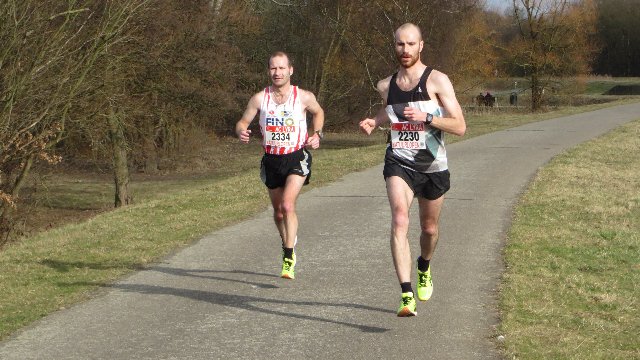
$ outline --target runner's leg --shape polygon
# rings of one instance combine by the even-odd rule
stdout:
[[[284,222],[284,216],[282,212],[280,204],[281,205],[284,194],[284,188],[280,187],[275,189],[268,189],[269,194],[271,202],[273,209],[273,215],[274,221],[280,235],[283,247],[284,247],[286,236],[286,230]]]
[[[409,227],[409,211],[413,198],[413,192],[407,183],[401,178],[397,176],[389,176],[386,180],[387,193],[391,209],[392,220],[390,242],[392,255],[397,276],[400,283],[410,282],[411,268],[412,261],[411,257],[409,244],[407,236]]]
[[[294,248],[298,227],[298,220],[296,212],[296,201],[303,185],[306,177],[293,174],[288,176],[283,192],[282,198],[279,207],[283,217],[284,237],[284,247],[289,248]]]
[[[444,195],[439,198],[434,200],[430,200],[422,198],[418,198],[419,207],[420,215],[419,213],[421,228],[420,240],[421,252],[421,257],[426,260],[431,260],[437,244],[439,236],[439,219],[444,199]]]

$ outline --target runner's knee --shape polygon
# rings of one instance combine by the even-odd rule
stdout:
[[[408,213],[404,212],[398,212],[393,214],[392,219],[392,230],[395,231],[396,229],[400,230],[404,230],[408,229],[409,225],[409,218]]]
[[[295,213],[295,203],[291,201],[283,201],[280,206],[280,211],[283,215],[283,216]]]
[[[436,223],[429,223],[431,224],[426,224],[421,226],[421,231],[423,235],[431,237],[439,235],[438,234],[438,224]]]
[[[275,221],[278,222],[282,221],[284,219],[284,215],[280,209],[279,208],[275,208],[277,209],[274,209],[273,216]]]

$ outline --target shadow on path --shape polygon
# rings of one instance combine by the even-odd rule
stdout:
[[[242,295],[234,295],[208,291],[175,288],[160,286],[141,284],[114,284],[109,287],[129,292],[157,295],[171,295],[240,309],[259,312],[266,314],[282,316],[304,320],[309,320],[336,324],[350,327],[358,329],[363,332],[374,333],[380,333],[388,331],[389,329],[373,326],[361,325],[335,320],[327,319],[316,316],[286,312],[262,308],[254,304],[277,304],[297,306],[320,306],[343,307],[371,311],[375,311],[389,313],[389,310],[370,307],[365,305],[350,303],[329,303],[310,301],[303,301],[272,299]]]
[[[347,308],[368,311],[372,311],[395,315],[395,311],[354,303],[333,303],[313,301],[303,301],[276,299],[244,295],[237,295],[208,291],[178,288],[145,284],[131,284],[117,283],[115,284],[102,284],[106,288],[119,289],[126,292],[156,295],[168,295],[181,297],[199,301],[267,314],[287,317],[296,319],[309,320],[346,326],[368,333],[383,333],[390,329],[379,327],[356,324],[343,321],[328,319],[317,316],[267,309],[256,305],[259,304],[273,304],[278,305]],[[280,278],[273,274],[260,273],[243,270],[219,270],[185,269],[158,266],[154,266],[145,270],[159,272],[176,276],[183,276],[213,280],[233,282],[250,285],[256,288],[269,289],[279,289],[277,285],[252,281],[233,279],[217,275],[208,274],[242,274],[275,278]],[[101,284],[89,283],[75,282],[71,283],[59,283],[58,286],[97,285]]]
[[[155,271],[178,276],[186,276],[200,278],[223,281],[234,282],[251,285],[259,288],[272,289],[279,288],[276,285],[250,281],[227,278],[219,276],[204,275],[208,273],[239,274],[253,275],[277,278],[280,278],[273,274],[259,273],[241,270],[233,270],[229,271],[215,270],[184,269],[154,266],[147,270]]]

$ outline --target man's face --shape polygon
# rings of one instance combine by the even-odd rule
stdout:
[[[409,68],[415,64],[420,60],[420,53],[423,47],[423,42],[417,29],[412,27],[396,31],[395,42],[395,48],[396,56],[401,66],[405,68]]]
[[[269,75],[271,79],[274,86],[282,86],[289,83],[290,79],[293,69],[289,64],[288,58],[285,56],[275,56],[270,59],[269,64]]]

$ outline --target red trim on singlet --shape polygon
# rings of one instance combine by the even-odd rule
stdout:
[[[281,155],[288,154],[292,153],[301,149],[304,147],[309,137],[308,130],[305,133],[305,138],[304,143],[300,141],[302,133],[298,134],[297,144],[294,148],[284,147],[280,147],[280,148],[268,145],[264,147],[264,153]],[[297,99],[298,93],[298,86],[292,85],[293,88],[292,93],[288,100],[289,104],[291,107],[292,111],[295,110],[295,104]],[[263,101],[266,101],[266,108],[269,109],[269,101],[271,101],[270,86],[265,88],[265,93]],[[263,136],[267,135],[263,131]],[[289,152],[285,150],[290,149]]]
[[[297,99],[298,93],[298,88],[299,87],[295,86],[293,88],[292,105],[291,103],[292,109],[296,110],[295,109],[296,99]],[[302,133],[299,133],[298,135],[297,144],[301,144],[300,137],[301,139]],[[297,146],[292,152],[299,150],[302,146]],[[306,138],[303,144],[306,143]]]

